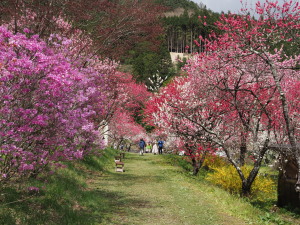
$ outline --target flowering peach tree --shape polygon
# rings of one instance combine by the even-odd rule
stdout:
[[[201,40],[205,43],[205,52],[195,55],[189,62],[185,69],[188,75],[175,81],[157,95],[148,106],[148,115],[155,124],[167,131],[174,130],[179,136],[193,140],[199,144],[204,143],[224,151],[231,164],[236,168],[242,183],[242,195],[249,195],[251,191],[251,186],[258,173],[261,164],[271,142],[279,141],[283,142],[288,140],[293,148],[296,157],[299,150],[295,147],[299,136],[299,98],[297,98],[299,81],[299,54],[296,50],[292,55],[286,49],[295,49],[299,42],[299,4],[292,1],[287,1],[282,5],[268,1],[263,5],[257,3],[255,12],[261,16],[257,19],[244,10],[246,15],[223,15],[216,25],[220,31],[225,31],[220,34],[212,33],[209,38]],[[250,173],[247,177],[241,169],[248,151],[255,155],[254,165]]]

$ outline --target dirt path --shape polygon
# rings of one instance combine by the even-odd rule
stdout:
[[[102,193],[103,201],[107,202],[107,208],[98,213],[101,215],[101,224],[143,224],[167,224],[178,225],[183,224],[190,225],[225,225],[227,224],[236,225],[247,224],[239,219],[225,213],[221,206],[218,205],[218,199],[203,193],[197,183],[177,172],[177,169],[171,166],[160,163],[161,157],[148,154],[141,156],[131,153],[125,157],[125,173],[116,172],[111,168],[110,172],[102,176],[93,178],[89,185],[91,189],[96,189]]]

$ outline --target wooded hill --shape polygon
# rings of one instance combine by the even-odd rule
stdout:
[[[182,53],[186,52],[190,53],[193,52],[204,51],[203,46],[199,38],[200,35],[206,37],[211,30],[214,29],[214,22],[219,18],[219,14],[208,9],[202,4],[197,4],[191,1],[185,0],[170,0],[166,1],[159,1],[166,6],[173,5],[168,8],[172,10],[166,12],[163,21],[163,25],[165,30],[168,49],[171,52],[178,52]],[[195,43],[195,39],[199,43],[197,44]]]
[[[193,10],[199,6],[198,4],[192,1],[188,0],[155,0],[156,3],[162,5],[166,7],[171,11],[172,11],[178,8],[188,9],[192,9]]]
[[[140,82],[145,82],[147,86],[151,85],[148,78],[155,79],[157,74],[161,77],[163,81],[169,79],[177,73],[179,68],[184,64],[180,63],[177,66],[177,72],[171,62],[169,52],[188,53],[203,51],[204,47],[199,38],[200,35],[206,37],[212,29],[215,29],[214,22],[219,18],[219,14],[207,9],[205,5],[196,3],[188,0],[156,0],[155,3],[165,8],[160,21],[163,31],[159,39],[160,43],[159,47],[151,51],[151,42],[147,41],[142,43],[137,43],[134,48],[129,51],[129,55],[124,62],[128,64],[132,65],[132,72]],[[205,21],[207,25],[205,27],[204,23]]]

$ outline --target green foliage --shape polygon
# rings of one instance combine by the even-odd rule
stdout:
[[[67,167],[59,169],[51,176],[41,177],[22,184],[16,184],[1,190],[0,201],[0,224],[22,224],[26,225],[58,224],[100,224],[104,215],[99,215],[95,216],[99,210],[106,212],[110,210],[104,201],[102,196],[106,193],[101,193],[95,190],[88,190],[86,182],[90,174],[97,173],[113,167],[113,161],[116,151],[112,149],[107,149],[101,151],[101,157],[90,156],[81,161],[77,162],[67,163]],[[30,187],[38,188],[31,191]]]
[[[130,65],[130,70],[137,81],[145,84],[149,90],[156,91],[159,87],[163,86],[175,76],[177,71],[186,64],[186,59],[183,59],[183,62],[177,64],[177,69],[172,63],[169,52],[177,49],[179,45],[184,49],[183,42],[187,45],[193,45],[188,49],[194,52],[199,50],[199,48],[194,42],[194,40],[198,39],[199,35],[206,36],[211,30],[215,21],[219,18],[219,14],[206,9],[207,8],[200,8],[197,4],[192,1],[186,0],[170,0],[166,1],[158,0],[155,2],[166,7],[170,10],[174,10],[176,8],[184,8],[185,10],[182,15],[177,15],[162,18],[162,22],[165,29],[164,35],[157,39],[158,44],[155,46],[153,42],[145,41],[137,43],[121,60],[122,64]],[[206,16],[206,21],[209,26],[203,26],[203,22],[199,21],[198,16]],[[170,42],[175,43],[170,47]],[[156,78],[158,76],[159,76],[160,83]],[[129,69],[128,65],[125,69]],[[166,40],[169,40],[168,45]]]
[[[176,67],[177,67],[177,71],[179,71],[185,66],[187,62],[187,58],[185,57],[184,56],[182,60],[181,58],[181,60],[177,62]]]
[[[260,218],[263,222],[263,223],[267,225],[270,224],[283,225],[292,224],[290,223],[289,223],[283,220],[277,216],[276,216],[271,213],[268,212],[264,214],[265,215],[260,216]]]
[[[197,9],[198,7],[198,5],[194,2],[190,0],[155,0],[156,3],[164,6],[168,7],[168,9],[184,8],[185,9]]]
[[[169,155],[164,155],[164,161],[169,164],[173,166],[177,166],[184,169],[186,171],[192,171],[193,167],[192,167],[191,163],[184,159],[184,157],[178,155],[172,154],[167,154]]]
[[[133,116],[134,120],[136,123],[141,125],[146,131],[146,132],[150,133],[156,128],[153,126],[146,123],[148,122],[145,122],[145,115],[143,114],[144,112],[142,108],[141,110],[134,112]]]
[[[132,71],[134,76],[137,81],[144,83],[148,86],[151,84],[149,80],[153,75],[158,74],[162,79],[166,80],[166,78],[174,76],[175,72],[171,60],[171,58],[165,43],[161,39],[161,43],[157,49],[153,48],[152,44],[149,42],[138,43],[135,48],[130,51],[128,55],[131,55],[124,60],[125,64],[129,64],[132,65]]]
[[[223,188],[231,193],[240,194],[242,189],[242,183],[240,178],[235,168],[231,165],[227,166],[215,167],[213,172],[209,174],[206,179],[211,182]],[[259,200],[271,198],[274,192],[275,185],[272,179],[263,176],[258,174],[252,186],[251,191],[252,197]],[[246,177],[248,177],[251,171],[252,167],[246,165],[241,168]]]
[[[214,24],[219,18],[220,14],[211,11],[205,8],[199,8],[199,7],[192,10],[185,9],[182,14],[171,13],[167,16],[162,19],[164,27],[166,31],[166,37],[168,41],[168,47],[171,52],[179,52],[183,53],[187,52],[189,53],[203,51],[205,47],[202,45],[200,46],[194,42],[195,40],[199,42],[199,36],[207,37],[211,31],[219,32]],[[207,25],[203,25],[205,21]],[[186,46],[190,46],[187,49]]]

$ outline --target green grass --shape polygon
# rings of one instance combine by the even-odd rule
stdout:
[[[1,191],[0,200],[0,224],[8,225],[13,224],[40,224],[68,224],[72,225],[107,224],[179,224],[223,225],[230,224],[299,224],[299,220],[291,212],[280,210],[272,213],[268,208],[258,207],[261,203],[254,204],[246,199],[231,195],[223,190],[210,184],[203,179],[207,171],[201,171],[200,175],[196,177],[190,175],[190,165],[178,157],[170,155],[158,155],[146,154],[142,156],[132,153],[126,154],[125,163],[125,173],[114,172],[114,156],[116,152],[112,150],[107,150],[99,157],[90,157],[81,162],[67,164],[67,168],[61,169],[51,176],[25,184],[21,188],[7,187]],[[39,193],[27,191],[27,186],[36,186],[41,188]]]
[[[191,171],[185,174],[197,182],[201,183],[201,188],[207,187],[205,192],[208,193],[210,189],[213,189],[216,196],[221,196],[220,201],[226,205],[227,210],[234,212],[235,215],[244,219],[249,222],[251,220],[256,220],[256,223],[263,224],[300,224],[300,214],[298,209],[280,208],[276,207],[277,197],[277,189],[273,189],[273,193],[271,198],[265,199],[262,201],[255,199],[242,198],[239,196],[235,196],[227,193],[223,190],[212,185],[204,179],[209,171],[205,169],[201,169],[196,177],[191,175]],[[163,157],[165,157],[167,162],[172,165],[182,167],[185,171],[190,171],[193,169],[187,170],[188,166],[183,162],[179,162],[182,160],[182,156],[172,155],[167,155]],[[273,179],[276,184],[277,181],[278,171],[266,166],[262,166],[259,172]],[[259,217],[251,216],[254,213]],[[242,211],[240,207],[243,207]]]
[[[113,158],[116,153],[112,150],[108,150],[100,158],[92,157],[87,157],[84,161],[75,163],[67,163],[67,168],[59,169],[54,175],[47,177],[43,177],[38,180],[33,180],[25,184],[20,188],[15,185],[1,190],[0,217],[0,224],[10,225],[11,224],[70,224],[98,224],[102,219],[94,216],[94,212],[98,206],[103,206],[102,199],[104,195],[97,190],[89,188],[88,183],[90,177],[100,176],[106,168],[111,168],[113,165]],[[31,186],[40,187],[40,192],[31,192],[26,188]]]

